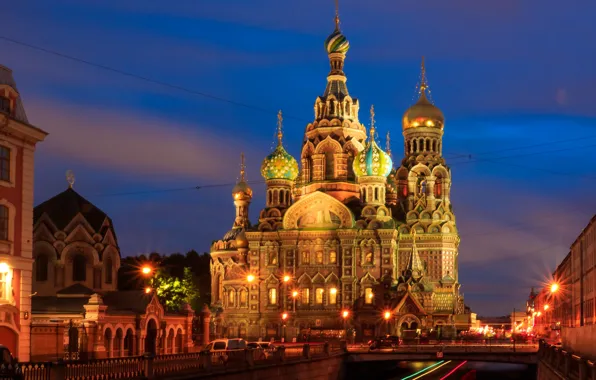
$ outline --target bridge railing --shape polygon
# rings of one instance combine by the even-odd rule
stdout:
[[[560,347],[554,346],[542,341],[541,341],[538,353],[540,361],[547,366],[563,379],[580,380],[592,380],[596,379],[596,363],[592,361],[574,354]]]
[[[170,375],[182,375],[246,369],[266,365],[273,365],[285,362],[308,360],[330,356],[347,351],[345,344],[312,344],[280,346],[265,350],[251,349],[159,355],[150,355],[131,357],[81,361],[66,361],[35,363],[19,363],[14,366],[0,366],[0,380],[16,379],[21,380],[101,380],[125,378],[130,379],[149,379],[166,377]]]

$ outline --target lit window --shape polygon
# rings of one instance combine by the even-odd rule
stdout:
[[[303,305],[309,305],[310,303],[310,290],[309,288],[305,288],[302,290],[301,303]]]
[[[0,301],[6,302],[10,302],[11,291],[10,286],[11,276],[12,274],[9,268],[3,262],[2,266],[4,267],[0,271]]]
[[[322,251],[318,251],[317,253],[316,251],[316,264],[323,264],[323,253]]]
[[[277,253],[275,252],[271,252],[269,259],[269,265],[277,265]]]
[[[329,261],[331,264],[335,264],[337,261],[337,256],[336,252],[332,251],[331,251],[329,255]]]
[[[235,290],[231,289],[230,289],[228,293],[228,306],[234,306],[235,302]]]
[[[48,256],[46,255],[40,255],[36,257],[35,262],[36,281],[40,282],[47,281],[48,277]]]
[[[329,304],[331,305],[335,305],[337,302],[337,288],[330,288],[329,291]]]
[[[10,148],[4,146],[0,146],[0,180],[5,181],[10,181],[10,156],[11,152]]]
[[[302,252],[302,264],[310,264],[310,253],[306,251]]]
[[[277,290],[274,288],[270,288],[269,291],[269,304],[274,305],[278,304],[277,303]]]
[[[10,113],[11,109],[10,108],[10,99],[6,97],[0,96],[0,112],[6,113]]]
[[[9,211],[7,206],[1,205],[0,206],[0,240],[4,240],[4,241],[8,240],[9,218]]]
[[[371,288],[365,288],[365,303],[368,304],[372,304],[374,295],[373,294],[373,289]]]
[[[245,290],[241,290],[240,293],[240,304],[243,306],[245,306],[247,302],[247,291]]]
[[[317,288],[315,291],[315,303],[319,305],[322,304],[323,304],[324,290],[323,288]]]

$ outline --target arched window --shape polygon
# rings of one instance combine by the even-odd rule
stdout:
[[[371,252],[367,252],[365,255],[365,263],[368,264],[372,264],[373,262],[373,253]]]
[[[442,195],[442,184],[443,182],[442,177],[438,176],[435,182],[435,184],[434,195],[437,197],[441,197]]]
[[[329,254],[329,263],[331,264],[335,264],[337,261],[337,255],[335,251],[331,251]]]
[[[271,305],[276,305],[277,303],[277,289],[275,288],[270,288],[268,293],[269,303]]]
[[[332,151],[329,151],[325,152],[325,179],[329,180],[330,179],[334,179],[334,154]]]
[[[40,282],[47,281],[48,277],[48,256],[44,254],[45,255],[38,255],[35,260],[36,272],[36,281]]]
[[[234,289],[230,289],[228,293],[228,305],[229,307],[233,307],[235,304],[235,291]]]
[[[302,292],[300,300],[302,305],[306,306],[310,304],[310,288],[306,287],[302,289]]]
[[[323,251],[317,251],[315,255],[316,263],[320,265],[323,264],[323,260],[324,254],[323,256]]]
[[[86,260],[85,256],[81,254],[77,254],[73,259],[72,274],[72,280],[75,281],[86,281]]]
[[[247,290],[243,289],[241,289],[239,294],[240,296],[240,306],[246,306],[247,304]]]
[[[113,278],[113,265],[111,257],[107,257],[105,263],[105,283],[108,284],[112,284]]]
[[[347,165],[347,173],[348,171],[347,179],[351,181],[354,181],[355,179],[355,174],[353,168],[354,155],[353,152],[349,152],[348,154]]]
[[[365,297],[365,303],[368,304],[372,304],[374,295],[373,293],[373,289],[369,287],[368,287],[366,288],[365,289],[364,295]]]

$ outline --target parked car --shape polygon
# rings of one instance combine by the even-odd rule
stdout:
[[[376,338],[368,342],[369,344],[369,349],[371,350],[385,348],[394,348],[400,345],[400,338],[396,336],[393,336],[387,335],[385,336]]]
[[[276,346],[269,342],[247,342],[247,348],[255,350],[255,354],[254,358],[257,360],[262,360],[267,359],[273,356],[277,348]]]
[[[231,359],[239,356],[232,353],[235,352],[242,351],[247,348],[247,344],[245,340],[237,338],[235,339],[218,339],[211,342],[201,351],[205,352],[209,352],[211,355],[213,363],[221,363],[225,364]]]

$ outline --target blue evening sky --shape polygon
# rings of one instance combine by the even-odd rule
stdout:
[[[334,1],[222,0],[218,1],[86,0],[19,0],[4,8],[0,35],[193,91],[184,91],[121,75],[0,39],[0,63],[12,67],[31,122],[51,133],[36,153],[36,204],[67,188],[64,173],[71,168],[76,175],[75,189],[110,215],[114,221],[123,255],[157,252],[207,251],[212,240],[222,236],[232,225],[234,213],[230,190],[238,175],[239,151],[246,153],[249,180],[260,181],[259,164],[273,146],[278,108],[285,113],[285,143],[291,154],[298,155],[306,123],[313,118],[313,103],[325,88],[328,61],[322,43],[333,28]],[[361,103],[360,118],[368,127],[368,109],[374,103],[380,137],[391,131],[394,157],[402,154],[401,116],[414,99],[421,55],[427,56],[427,70],[434,100],[446,115],[444,151],[453,172],[453,203],[461,235],[460,276],[467,304],[480,314],[504,314],[522,305],[532,286],[540,285],[568,251],[569,246],[595,212],[594,186],[596,182],[596,50],[592,48],[596,35],[593,19],[596,3],[591,0],[564,2],[552,0],[478,0],[371,1],[341,0],[342,29],[352,44],[345,65],[349,90]],[[251,212],[253,222],[264,204],[263,185],[257,182]],[[197,190],[161,191],[211,184],[227,185]],[[197,93],[230,100],[224,102]]]

